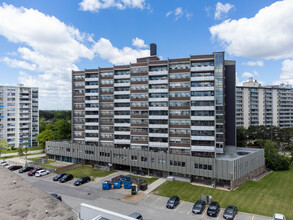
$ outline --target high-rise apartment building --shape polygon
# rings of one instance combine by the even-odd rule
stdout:
[[[286,84],[267,86],[263,86],[258,82],[250,78],[248,82],[244,82],[242,86],[237,86],[236,91],[236,125],[247,128],[251,125],[256,126],[262,125],[269,126],[277,126],[281,128],[290,127],[293,125],[293,117],[292,113],[293,101],[293,91],[291,85],[284,85]]]
[[[232,188],[238,184],[237,179],[246,175],[260,172],[264,167],[263,150],[236,149],[235,92],[235,61],[224,60],[224,52],[215,52],[209,55],[193,55],[187,58],[161,60],[156,56],[155,48],[151,48],[151,57],[140,58],[134,63],[106,68],[90,69],[72,72],[72,142],[46,142],[46,151],[50,158],[64,161],[77,162],[82,160],[93,161],[100,164],[127,167],[131,170],[139,169],[150,174],[165,176],[171,175],[185,177],[193,181],[199,178],[205,178],[211,181],[229,182]],[[253,158],[255,162],[251,164],[247,162]],[[243,169],[238,166],[243,163]]]
[[[39,132],[39,121],[38,98],[38,88],[34,88],[26,87],[20,84],[16,86],[8,86],[0,85],[0,139],[7,138],[7,142],[10,146],[20,147],[25,147],[37,146],[36,137]]]

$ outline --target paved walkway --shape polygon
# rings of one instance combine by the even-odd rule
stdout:
[[[159,178],[159,179],[149,185],[147,190],[143,192],[146,194],[148,194],[154,190],[159,186],[168,180],[165,178]]]

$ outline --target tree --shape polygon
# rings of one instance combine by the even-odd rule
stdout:
[[[71,123],[69,121],[65,120],[59,120],[54,123],[55,134],[55,138],[58,140],[66,139],[70,139],[71,137]]]
[[[8,149],[9,145],[7,142],[7,138],[3,138],[5,139],[0,140],[0,158],[1,156],[2,150],[4,150]]]
[[[50,140],[54,140],[54,131],[50,130],[46,130],[42,132],[38,135],[37,136],[37,142],[39,142],[39,144],[44,150],[45,146],[45,142]]]
[[[22,146],[19,146],[18,150],[18,154],[20,157],[24,155],[23,151]]]
[[[283,155],[279,154],[278,148],[277,148],[275,143],[269,140],[267,140],[264,142],[265,156],[265,165],[269,168],[276,171],[283,170],[288,170],[290,166],[290,159],[287,157]]]

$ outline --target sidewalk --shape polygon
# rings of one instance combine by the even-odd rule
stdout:
[[[165,178],[160,178],[148,186],[148,189],[145,191],[144,192],[146,195],[153,191],[154,190],[162,184],[168,180]]]

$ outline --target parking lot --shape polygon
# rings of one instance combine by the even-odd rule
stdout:
[[[133,212],[139,212],[143,215],[144,219],[168,219],[172,220],[185,219],[222,219],[224,209],[222,209],[217,217],[210,217],[206,215],[207,207],[202,215],[196,215],[192,213],[193,203],[182,201],[180,203],[175,209],[166,209],[166,203],[168,198],[151,194],[145,195],[142,191],[137,194],[139,195],[130,196],[130,190],[124,189],[120,189],[102,190],[102,182],[106,179],[110,179],[119,174],[111,174],[111,176],[96,179],[96,180],[85,184],[81,186],[75,187],[73,184],[76,179],[71,180],[65,183],[61,183],[53,181],[53,177],[57,174],[53,173],[41,177],[29,176],[25,173],[21,174],[14,170],[13,172],[30,182],[35,186],[46,192],[50,193],[54,192],[60,194],[63,198],[63,202],[79,212],[80,206],[81,203],[85,203],[127,215]],[[244,213],[239,212],[236,216],[235,220],[270,220],[271,218],[267,217]],[[137,201],[133,202],[127,198],[137,198]]]

